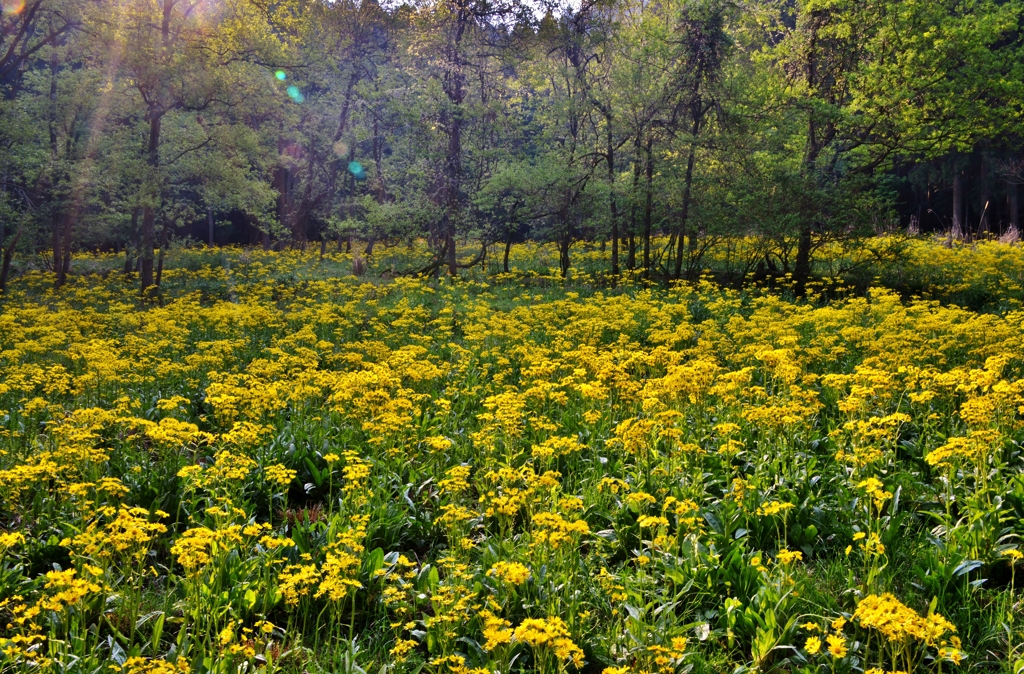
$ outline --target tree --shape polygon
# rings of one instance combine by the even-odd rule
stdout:
[[[702,0],[684,5],[679,12],[676,31],[677,37],[673,42],[674,52],[674,65],[671,88],[677,93],[671,102],[671,114],[668,126],[675,134],[681,128],[687,147],[682,199],[676,230],[677,246],[672,277],[676,279],[681,277],[684,258],[684,242],[689,237],[689,259],[695,261],[697,248],[697,233],[688,230],[693,194],[693,176],[700,136],[707,117],[720,102],[719,88],[731,39],[726,30],[726,22],[729,6],[719,0]],[[695,267],[691,263],[687,271],[688,278],[692,278]]]
[[[967,237],[1018,228],[1017,184],[1006,167],[1020,156],[1024,74],[1020,0],[967,0],[909,3],[892,0],[782,0],[742,5],[719,0],[590,0],[532,5],[514,0],[432,0],[413,6],[358,2],[230,0],[11,0],[0,22],[0,245],[8,274],[15,250],[45,250],[59,286],[71,270],[71,253],[86,245],[125,249],[125,272],[138,268],[142,288],[160,284],[164,251],[181,230],[205,222],[207,242],[219,217],[248,223],[263,233],[263,243],[304,247],[309,239],[365,242],[365,250],[425,237],[431,258],[418,271],[458,273],[457,245],[479,238],[481,260],[492,243],[530,238],[557,243],[560,271],[569,274],[571,247],[583,239],[611,245],[611,283],[624,266],[654,277],[695,279],[711,249],[751,233],[759,239],[721,279],[756,269],[761,275],[792,273],[802,293],[820,247],[892,227],[898,217],[932,212]]]
[[[117,68],[119,95],[134,98],[122,123],[144,127],[143,172],[139,178],[136,207],[142,211],[138,239],[140,283],[143,290],[154,284],[154,255],[158,215],[175,212],[174,203],[164,203],[174,188],[195,176],[184,177],[180,173],[190,156],[218,145],[222,125],[232,123],[231,111],[264,98],[266,89],[260,68],[250,61],[256,55],[284,60],[285,44],[273,35],[286,34],[287,26],[275,26],[262,10],[245,2],[217,4],[207,0],[123,0],[114,7],[115,16],[100,23],[97,32],[100,47],[113,56],[109,67]],[[162,238],[165,243],[173,217],[164,217]],[[284,6],[278,10],[287,15],[291,8]]]
[[[457,275],[456,233],[467,224],[464,154],[465,135],[474,113],[469,103],[477,82],[483,82],[488,63],[516,34],[512,27],[525,20],[525,7],[514,0],[436,0],[416,13],[410,53],[415,57],[413,64],[438,85],[440,96],[435,98],[434,119],[444,138],[439,193],[442,215],[439,225],[440,256],[450,275]],[[482,87],[475,92],[479,101]]]
[[[1019,100],[1019,85],[1002,76],[1016,68],[1019,41],[1014,37],[1021,11],[1020,4],[971,0],[967,5],[957,2],[902,3],[885,0],[869,2],[804,0],[791,8],[783,3],[774,7],[758,60],[778,84],[767,103],[801,120],[802,154],[795,190],[789,194],[797,216],[797,250],[793,273],[800,294],[810,274],[812,253],[832,234],[856,228],[858,209],[849,209],[849,195],[868,194],[873,184],[871,177],[899,154],[936,155],[958,147],[968,147],[978,138],[1005,127],[1008,118],[994,103]]]
[[[0,16],[0,84],[9,83],[15,91],[21,73],[27,64],[40,57],[45,48],[61,44],[77,29],[82,25],[81,13],[86,3],[58,0],[19,0],[5,4]]]

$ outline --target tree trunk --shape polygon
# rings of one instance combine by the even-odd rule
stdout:
[[[142,292],[153,284],[154,253],[155,235],[155,210],[152,202],[147,202],[143,209],[142,229],[140,236],[140,284]],[[159,146],[163,113],[151,108],[147,158],[151,173],[150,180],[156,181],[159,164]],[[150,188],[154,190],[153,194],[147,195],[152,199],[159,197],[159,187],[151,184]]]
[[[1008,198],[1008,212],[1009,226],[1012,231],[1019,233],[1020,229],[1019,191],[1019,186],[1016,184],[1010,184],[1008,187],[1009,191]]]
[[[633,164],[632,197],[630,208],[630,228],[628,239],[627,268],[631,270],[635,269],[636,257],[636,246],[635,235],[638,231],[637,202],[636,196],[638,193],[640,181],[640,177],[642,173],[641,146],[640,136],[637,136],[634,140],[634,155]]]
[[[143,210],[142,230],[140,237],[140,252],[139,263],[140,285],[143,291],[154,284],[154,258],[155,236],[155,212],[152,206],[146,205]]]
[[[807,138],[803,163],[804,179],[813,182],[815,189],[819,186],[817,160],[829,142],[829,121],[823,119],[819,128],[818,112],[811,108],[807,122]],[[812,226],[811,214],[805,204],[799,215],[801,219],[798,238],[797,255],[793,272],[794,288],[797,297],[803,297],[811,270]],[[827,22],[825,10],[816,10],[811,12],[809,48],[806,53],[806,81],[810,91],[814,91],[821,83],[818,77],[819,71],[819,57],[818,30]],[[788,269],[788,255],[783,265]]]
[[[461,49],[461,42],[472,18],[463,6],[458,6],[455,27],[448,53],[448,64],[444,77],[443,88],[451,107],[451,112],[447,114],[448,144],[446,162],[446,190],[444,228],[446,259],[449,274],[453,276],[458,274],[455,240],[456,229],[461,215],[460,202],[462,169],[461,154],[462,107],[465,97],[463,60]]]
[[[512,244],[513,237],[513,233],[511,230],[508,234],[505,244],[503,259],[503,271],[507,274],[509,271],[509,259],[510,251]]]
[[[169,226],[165,223],[162,229],[159,254],[156,268],[155,285],[159,287],[160,286],[165,257],[165,252],[169,244],[169,236],[170,230]]]
[[[461,177],[461,123],[458,117],[459,111],[456,111],[456,118],[452,123],[449,140],[448,173],[448,192],[444,225],[446,260],[448,271],[451,276],[457,275],[457,260],[455,240],[456,229],[459,207],[459,197]]]
[[[812,240],[812,232],[809,224],[801,225],[794,271],[795,293],[797,297],[803,297],[806,289],[806,284],[809,279],[811,270],[810,259]]]
[[[147,148],[147,161],[150,171],[148,178],[152,182],[149,187],[152,192],[148,195],[149,199],[143,209],[142,231],[140,237],[140,251],[139,264],[140,286],[142,292],[154,284],[154,257],[156,213],[154,202],[159,202],[162,196],[162,190],[158,177],[159,163],[159,147],[161,134],[162,118],[168,110],[157,108],[163,97],[158,94],[153,100],[148,111],[149,121],[149,132]],[[174,0],[164,0],[161,27],[161,36],[164,55],[169,55],[171,44],[171,32],[170,27],[171,17],[175,4]]]
[[[567,226],[566,232],[559,242],[559,249],[560,257],[559,261],[561,277],[566,279],[570,264],[569,250],[572,239],[571,227]]]
[[[619,276],[619,238],[617,204],[615,193],[615,166],[612,121],[611,114],[606,114],[606,149],[607,175],[609,187],[611,230],[611,269],[613,280]]]
[[[978,233],[979,237],[989,234],[991,230],[990,224],[991,220],[989,210],[991,196],[988,172],[988,163],[983,153],[980,158],[979,182],[980,182],[980,215]]]
[[[67,213],[60,213],[53,216],[52,246],[53,244],[52,260],[55,276],[55,288],[59,288],[65,285],[70,268],[71,254],[70,248],[72,227],[71,222],[71,215]]]
[[[261,239],[262,247],[265,252],[269,251],[271,247],[271,243],[269,229],[262,229],[261,232]]]
[[[961,173],[957,173],[953,180],[953,210],[951,228],[951,237],[955,239],[959,239],[963,237],[965,233],[964,208],[964,191],[963,178]]]
[[[677,252],[673,274],[673,278],[678,280],[682,275],[682,267],[687,235],[689,213],[692,197],[693,170],[695,163],[698,136],[702,119],[705,113],[703,98],[700,91],[700,87],[703,76],[705,64],[702,59],[697,66],[696,74],[693,81],[688,103],[690,111],[690,144],[684,181],[684,192],[678,232]],[[691,233],[688,248],[691,259],[696,249],[696,235]],[[687,279],[692,275],[690,267],[692,260],[688,260],[687,267]]]
[[[11,240],[3,250],[2,266],[0,266],[0,294],[4,294],[6,290],[13,253],[23,230],[20,226],[12,236]]]
[[[63,239],[63,205],[58,197],[53,199],[54,211],[52,218],[52,262],[55,275],[55,288],[60,288],[65,280],[61,247]],[[49,122],[49,134],[51,157],[55,162],[60,158],[59,140],[57,130],[57,112],[56,108],[57,94],[57,76],[59,69],[58,50],[52,49],[49,62],[50,72],[50,83],[49,92],[51,104]],[[60,180],[60,174],[54,174],[52,182],[53,191],[50,197],[55,196],[57,184]]]
[[[643,219],[643,227],[644,245],[643,258],[644,276],[650,278],[651,256],[651,244],[653,213],[653,155],[652,150],[653,134],[649,134],[647,140],[645,150],[645,169],[646,189]]]
[[[329,189],[333,192],[338,182],[338,174],[346,175],[345,166],[354,159],[354,144],[347,154],[347,159],[343,159],[345,144],[341,142],[345,132],[355,85],[359,78],[359,70],[356,66],[352,68],[339,116],[338,126],[333,138],[333,144],[332,148],[337,156],[337,161],[332,161],[328,184]],[[347,180],[343,177],[341,181],[343,186],[339,190],[339,202],[344,203],[345,195],[344,184]]]
[[[292,190],[293,182],[290,169],[284,166],[279,166],[274,173],[273,185],[278,194],[277,205],[279,222],[286,230],[291,232],[293,241],[297,235],[296,226],[294,219],[294,207]],[[279,154],[288,152],[289,144],[284,137],[278,139]]]
[[[387,195],[384,183],[384,175],[382,163],[383,155],[383,139],[379,132],[378,116],[374,113],[373,123],[372,154],[375,170],[375,177],[373,183],[373,191],[378,204],[383,204],[387,199]]]
[[[208,229],[208,247],[212,249],[214,247],[215,239],[215,228],[212,208],[208,207],[207,211]]]
[[[64,282],[63,265],[63,261],[61,248],[63,228],[62,217],[59,213],[53,215],[52,220],[52,264],[55,275],[54,288],[60,288]]]
[[[61,274],[62,279],[61,283],[65,283],[68,275],[69,276],[72,257],[72,234],[74,222],[74,212],[65,215],[64,222],[62,249],[63,256]]]
[[[695,161],[696,143],[695,137],[691,142],[685,175],[683,199],[681,210],[677,246],[677,254],[673,278],[677,279],[681,278],[683,259],[689,212],[691,202],[693,170]],[[694,136],[696,136],[696,124],[695,124]]]
[[[124,248],[125,260],[123,271],[125,275],[131,273],[134,267],[134,259],[132,253],[132,247],[130,242],[137,240],[138,226],[140,207],[136,206],[131,210],[130,229],[128,240]]]

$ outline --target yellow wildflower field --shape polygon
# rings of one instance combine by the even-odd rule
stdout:
[[[54,293],[46,273],[22,275],[0,303],[0,672],[345,672],[682,674],[686,672],[1014,672],[1024,667],[1024,618],[1020,586],[1024,524],[1024,313],[1018,306],[1022,249],[985,243],[970,274],[942,281],[1005,294],[1005,302],[983,312],[885,289],[796,300],[779,291],[726,289],[708,282],[651,288],[639,280],[609,287],[583,274],[568,281],[532,272],[436,279],[315,273],[316,254],[231,252],[199,264],[168,262],[163,293],[144,302],[120,274],[81,276]],[[965,253],[919,242],[917,279],[928,264],[956,268]]]

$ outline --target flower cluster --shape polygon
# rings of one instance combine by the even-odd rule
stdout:
[[[1020,659],[1013,607],[1019,605],[1021,445],[1024,440],[1024,314],[1007,303],[985,314],[876,287],[857,295],[837,287],[799,299],[771,288],[724,289],[707,279],[664,286],[624,277],[613,286],[582,272],[567,280],[540,272],[425,279],[394,275],[361,279],[335,274],[349,260],[342,256],[224,250],[216,265],[168,263],[159,301],[137,298],[115,274],[74,278],[60,293],[44,287],[44,274],[25,275],[0,302],[0,668],[30,671],[88,670],[139,673],[337,669],[467,674],[604,669],[609,674],[778,669],[888,672],[985,671],[985,650]],[[1021,248],[931,248],[939,267],[963,271],[975,284],[1011,283]],[[970,643],[961,616],[1011,627],[1004,642]],[[552,252],[531,243],[513,250],[514,260]],[[965,258],[999,263],[985,274],[965,268]],[[907,255],[921,265],[925,243],[913,242]],[[413,252],[387,248],[397,261]],[[936,278],[932,290],[956,283]]]

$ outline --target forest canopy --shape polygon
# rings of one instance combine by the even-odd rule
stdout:
[[[1019,0],[815,0],[740,2],[728,0],[588,0],[558,5],[506,0],[441,0],[383,6],[369,0],[4,0],[0,29],[0,285],[6,283],[13,259],[43,260],[63,285],[76,252],[103,250],[124,253],[125,272],[138,272],[141,288],[159,285],[164,251],[181,240],[304,247],[311,241],[347,247],[425,241],[433,257],[421,271],[459,273],[458,248],[487,250],[525,240],[557,243],[563,276],[575,242],[592,241],[610,250],[610,274],[629,268],[657,278],[695,278],[709,249],[733,237],[751,237],[762,244],[766,263],[806,283],[815,252],[834,240],[896,230],[948,232],[949,237],[1018,237],[1020,210],[1024,3]]]

